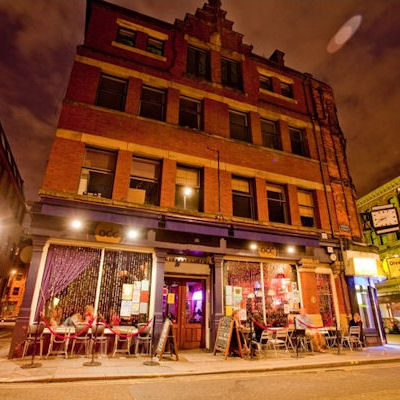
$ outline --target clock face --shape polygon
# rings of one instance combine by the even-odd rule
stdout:
[[[371,211],[372,221],[375,228],[391,226],[398,225],[398,222],[399,223],[397,214],[396,209],[392,208],[390,209],[386,209]]]

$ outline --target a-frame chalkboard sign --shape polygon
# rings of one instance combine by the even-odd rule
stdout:
[[[166,354],[171,355],[175,355],[177,362],[178,360],[178,355],[176,343],[174,335],[173,336],[172,321],[167,318],[164,322],[163,326],[157,346],[155,351],[155,355],[160,359]]]
[[[218,350],[224,353],[225,359],[227,358],[231,346],[232,334],[236,335],[235,340],[238,347],[233,350],[237,351],[241,358],[243,358],[243,353],[239,331],[237,328],[234,329],[236,322],[232,317],[222,317],[219,322],[217,334],[214,349],[214,356]]]

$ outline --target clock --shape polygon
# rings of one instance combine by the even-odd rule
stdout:
[[[375,228],[391,227],[399,224],[399,221],[396,209],[393,207],[389,208],[387,208],[372,210],[371,212],[371,216],[374,229]]]

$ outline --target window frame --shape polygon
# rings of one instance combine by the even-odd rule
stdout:
[[[294,99],[293,86],[293,84],[286,82],[284,82],[280,81],[280,87],[281,95],[288,98]]]
[[[297,188],[297,193],[298,207],[301,226],[305,227],[316,228],[317,228],[316,211],[316,204],[315,200],[314,191],[312,190],[305,189],[301,188]],[[313,218],[312,216],[313,221],[312,225],[305,224],[302,219],[302,217],[305,218],[310,218],[310,217],[306,215],[302,215],[301,210],[302,208],[306,209],[310,209],[312,210]],[[312,201],[312,205],[311,206],[307,204],[301,204],[299,198],[299,193],[301,192],[306,193],[311,196],[310,197]]]
[[[232,182],[234,179],[237,180],[245,181],[248,183],[249,191],[248,193],[232,189],[232,215],[236,217],[245,218],[255,220],[256,218],[256,212],[254,183],[254,179],[240,176],[232,175]],[[250,207],[248,216],[235,215],[234,202],[234,197],[236,196],[241,198],[245,198],[249,199],[249,203]]]
[[[278,121],[269,120],[267,119],[261,118],[260,121],[261,131],[263,146],[269,148],[282,151],[282,143],[280,130]],[[264,130],[263,129],[263,124],[269,124],[274,126],[275,133],[271,133]],[[268,136],[271,140],[273,145],[271,146],[268,145],[266,140],[263,140]]]
[[[95,105],[97,106],[115,110],[120,111],[125,111],[126,100],[127,96],[128,84],[128,80],[115,76],[108,74],[101,73],[98,83],[96,95]],[[110,80],[117,81],[123,84],[123,93],[118,93],[115,91],[106,90],[102,89],[102,83],[106,80]],[[107,105],[101,100],[103,92],[105,94],[110,94],[117,95],[121,97],[121,101],[119,105],[112,107]]]
[[[306,131],[304,129],[292,127],[289,127],[289,134],[291,146],[291,150],[292,154],[294,154],[305,157],[310,157],[310,153],[307,135]],[[301,151],[294,151],[295,146],[294,145],[294,144],[299,146],[300,150]],[[297,140],[294,136],[295,133],[300,135],[298,137],[302,140]]]
[[[148,201],[147,193],[148,193],[146,189],[144,204],[149,205],[153,205],[158,206],[160,201],[161,175],[162,164],[160,160],[146,158],[133,155],[131,162],[131,170],[129,184],[129,189],[140,189],[138,188],[132,187],[132,180],[156,184],[157,186],[157,194],[156,198],[154,202]],[[156,178],[148,178],[143,176],[137,175],[132,174],[132,163],[135,161],[141,162],[143,163],[155,165],[156,171]]]
[[[175,189],[175,201],[174,205],[176,209],[187,211],[187,210],[200,212],[202,211],[203,179],[203,172],[201,168],[179,164],[178,164],[176,168]],[[181,191],[180,189],[186,186],[177,183],[178,170],[187,170],[196,171],[197,175],[197,182],[195,186],[190,186],[190,188],[194,190],[198,195],[197,209],[195,208],[189,208],[184,206],[182,207],[178,206],[178,195]]]
[[[154,54],[158,56],[164,56],[165,45],[165,41],[151,36],[148,36],[147,38],[146,47],[146,51],[150,53]],[[151,41],[155,43],[161,44],[160,45],[160,47],[155,46],[150,44]]]
[[[180,96],[179,101],[179,122],[178,120],[179,125],[183,127],[187,127],[191,129],[195,129],[199,130],[202,129],[202,102],[199,100],[184,96]],[[181,114],[182,112],[186,112],[188,114],[195,115],[197,120],[197,123],[195,127],[183,124],[181,120]],[[184,110],[182,108],[182,100],[185,101],[196,103],[197,107],[197,109],[195,113],[188,109]]]
[[[89,178],[87,181],[87,190],[81,193],[80,192],[80,184],[78,188],[78,194],[85,195],[89,195],[89,193],[93,193],[88,191],[90,180],[90,171],[100,174],[109,175],[107,176],[112,176],[112,184],[110,188],[110,197],[102,195],[98,197],[112,199],[112,197],[115,181],[115,176],[116,168],[118,157],[118,152],[106,149],[103,149],[90,146],[86,146],[83,160],[81,168],[80,182],[81,182],[82,178],[82,172],[85,170],[89,172]],[[113,154],[115,157],[114,169],[110,170],[96,167],[88,166],[85,165],[86,157],[88,151],[92,151],[104,153],[109,154]],[[98,196],[98,191],[95,196]]]
[[[166,112],[167,94],[166,90],[160,89],[153,87],[145,85],[143,85],[141,89],[140,103],[139,108],[139,116],[150,119],[165,122],[166,116]],[[159,93],[162,95],[162,100],[163,100],[161,104],[150,101],[146,101],[145,103],[147,104],[154,105],[160,105],[161,107],[161,119],[150,117],[151,116],[142,115],[143,97],[143,93],[144,91],[148,91],[152,92]]]
[[[186,65],[186,73],[191,76],[204,79],[211,82],[211,59],[210,52],[207,50],[201,49],[191,45],[188,45]],[[200,73],[200,55],[205,55],[206,71],[204,75]],[[193,51],[195,60],[193,70],[189,71],[189,51]]]
[[[117,34],[116,37],[115,42],[120,43],[120,44],[134,48],[136,47],[137,33],[137,31],[132,29],[127,28],[123,26],[118,26]],[[133,37],[132,44],[128,44],[124,39],[125,37],[129,39],[129,35],[130,33]],[[122,34],[121,31],[126,31],[127,35]]]
[[[238,111],[230,109],[229,110],[229,116],[228,114],[229,120],[229,132],[230,138],[237,140],[244,141],[242,142],[252,143],[252,138],[249,121],[249,117],[248,113]],[[231,116],[232,114],[239,115],[245,117],[245,124],[244,126],[246,130],[245,133],[246,139],[241,138],[232,136],[232,125],[238,126],[242,126],[243,125],[234,124],[232,123]]]
[[[259,81],[260,89],[272,92],[274,92],[272,77],[270,76],[260,74],[259,77]],[[263,82],[268,82],[268,87],[264,87],[263,84]]]
[[[266,184],[266,195],[268,211],[268,220],[271,222],[275,222],[279,223],[288,224],[289,222],[288,208],[287,193],[286,186],[284,185],[268,182]],[[272,220],[271,218],[270,205],[270,201],[275,203],[279,203],[279,204],[283,211],[283,221],[281,220]],[[282,198],[280,199],[269,198],[268,192],[277,192],[275,193],[279,192],[277,191],[268,190],[269,187],[276,188],[274,189],[279,189],[282,194]]]
[[[242,91],[243,89],[242,67],[240,61],[230,59],[225,57],[221,57],[221,81],[222,85],[230,88],[235,89]],[[234,82],[232,79],[233,73],[232,74],[233,69],[232,67],[233,65],[237,66],[237,71],[238,81]],[[228,68],[226,70],[227,74],[226,79],[224,79],[224,62]]]

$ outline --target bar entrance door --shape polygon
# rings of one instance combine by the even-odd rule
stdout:
[[[201,279],[165,277],[165,282],[163,294],[163,317],[169,316],[173,323],[174,335],[177,343],[178,349],[191,349],[204,347],[205,343],[205,280]]]

